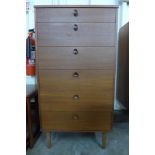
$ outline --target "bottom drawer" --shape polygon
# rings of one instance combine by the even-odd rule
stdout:
[[[112,127],[112,112],[108,112],[88,111],[84,111],[80,112],[76,111],[70,112],[66,112],[42,111],[41,114],[41,119],[42,129],[45,131],[85,131],[106,131],[111,129]]]

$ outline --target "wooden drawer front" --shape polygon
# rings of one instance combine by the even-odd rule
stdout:
[[[37,51],[39,56],[38,60],[39,64],[39,69],[112,69],[114,68],[115,60],[115,51],[114,47],[38,47]]]
[[[51,8],[37,8],[36,11],[36,22],[115,22],[115,15],[116,9],[112,8]],[[78,12],[77,15],[76,17],[76,12]],[[76,10],[78,11],[73,11]],[[75,17],[74,15],[75,13]]]
[[[87,112],[89,111],[81,112],[74,111],[70,112],[57,112],[45,111],[41,111],[41,116],[42,126],[43,130],[48,131],[55,130],[66,131],[64,130],[79,131],[92,131],[99,130],[101,131],[110,130],[112,126],[112,113],[103,111],[101,112]]]
[[[115,23],[37,23],[37,35],[38,41],[37,39],[38,46],[114,46],[115,44]],[[78,30],[76,31],[75,32],[74,28],[78,27]]]
[[[61,111],[103,111],[101,110],[112,111],[113,109],[113,91],[112,89],[107,91],[98,92],[91,90],[86,92],[81,90],[82,91],[56,91],[58,92],[52,91],[40,91],[40,105],[42,110]]]
[[[40,91],[58,91],[62,90],[66,91],[70,90],[89,91],[91,90],[96,91],[107,91],[113,89],[113,70],[39,70],[39,77]],[[75,75],[77,76],[78,74],[78,77],[74,77]]]

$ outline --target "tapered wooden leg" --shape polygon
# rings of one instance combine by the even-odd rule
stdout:
[[[51,140],[51,133],[49,132],[46,133],[47,139],[47,144],[48,148],[51,148],[52,147]]]
[[[102,148],[106,148],[106,143],[107,137],[106,132],[102,132]]]

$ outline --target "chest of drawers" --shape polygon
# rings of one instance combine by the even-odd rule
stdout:
[[[50,146],[50,131],[82,131],[91,132],[100,131],[105,132],[111,130],[112,126],[114,91],[115,63],[116,36],[117,14],[117,6],[35,6],[35,22],[37,46],[37,73],[39,92],[39,102],[41,126],[43,131],[47,132],[48,143]]]

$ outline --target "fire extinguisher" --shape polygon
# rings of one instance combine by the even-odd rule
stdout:
[[[29,34],[26,40],[26,75],[33,76],[35,76],[36,72],[35,69],[36,71],[35,62],[35,45],[34,32],[35,34],[34,29],[30,29],[29,32]]]

